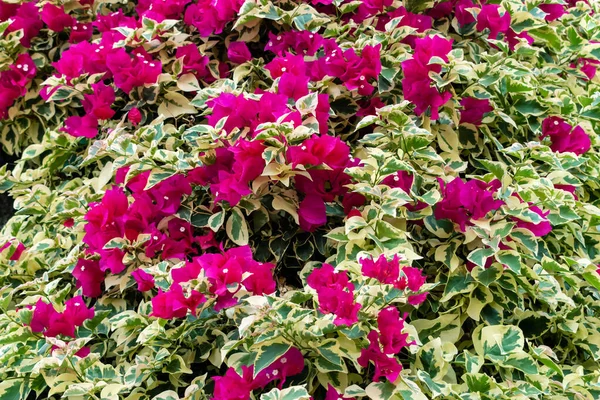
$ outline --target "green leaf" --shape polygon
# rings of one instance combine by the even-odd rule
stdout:
[[[243,246],[248,244],[249,240],[249,236],[248,227],[245,219],[242,212],[238,207],[233,207],[231,215],[227,221],[226,226],[226,232],[228,236],[233,242],[239,246]]]
[[[0,383],[0,399],[5,400],[22,400],[28,398],[29,394],[31,390],[29,386],[27,381],[23,379],[7,379]]]
[[[270,343],[265,343],[256,351],[256,355],[254,363],[254,375],[255,377],[263,370],[269,366],[278,359],[284,354],[291,348],[290,344],[278,342],[268,342]]]
[[[220,228],[224,222],[225,216],[225,211],[222,210],[217,213],[213,214],[208,220],[208,226],[212,231],[217,232]]]
[[[261,395],[260,399],[263,400],[307,400],[311,398],[307,391],[304,387],[300,386],[293,386],[282,390],[275,388],[267,393]]]

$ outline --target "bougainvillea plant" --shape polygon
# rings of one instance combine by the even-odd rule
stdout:
[[[323,399],[600,399],[600,156],[600,6],[593,0],[246,0],[42,1],[0,0],[0,139],[4,152],[20,157],[16,164],[0,167],[0,190],[13,196],[16,212],[0,234],[0,399],[260,400]]]

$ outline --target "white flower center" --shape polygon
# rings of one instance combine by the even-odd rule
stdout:
[[[165,199],[163,200],[169,200],[169,197],[167,196],[162,197]]]
[[[158,236],[154,235],[156,236],[153,236],[153,240],[158,240]]]
[[[78,307],[81,305],[79,302],[74,303],[75,306]]]
[[[280,360],[282,364],[288,363],[287,362],[287,358],[284,357]]]
[[[227,274],[228,273],[228,269],[226,268],[224,268],[223,271],[223,273]]]
[[[274,370],[273,372],[273,376],[277,376],[278,374],[278,370]]]
[[[186,228],[185,230],[185,227],[180,227],[180,232],[185,232]]]
[[[307,147],[304,145],[300,147],[302,148],[301,149],[305,151],[306,149],[307,151]]]

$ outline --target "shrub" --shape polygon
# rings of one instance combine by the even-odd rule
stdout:
[[[3,228],[0,265],[0,399],[190,399],[262,399],[587,398],[600,398],[599,158],[597,129],[600,121],[597,68],[600,63],[600,9],[592,2],[529,0],[473,1],[225,1],[151,0],[125,3],[81,0],[68,2],[1,2],[0,112],[4,150],[21,154],[14,168],[2,167],[0,191],[10,191],[17,212]]]

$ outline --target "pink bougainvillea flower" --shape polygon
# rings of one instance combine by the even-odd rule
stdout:
[[[124,237],[123,219],[128,209],[128,199],[122,188],[115,186],[105,192],[103,199],[100,203],[90,203],[90,209],[85,216],[87,223],[85,227],[86,233],[82,241],[93,249],[101,249],[110,240],[117,237]]]
[[[286,353],[258,374],[252,384],[252,389],[263,388],[272,381],[279,381],[278,386],[281,390],[287,378],[287,377],[296,375],[302,372],[304,368],[304,358],[301,352],[296,347],[291,347]]]
[[[320,166],[325,163],[330,169],[341,168],[346,168],[350,154],[350,147],[343,141],[335,136],[325,135],[317,136],[315,135],[301,143],[301,145],[288,147],[287,158],[292,162],[292,166],[303,165],[306,167],[311,166]]]
[[[74,116],[68,117],[65,121],[65,126],[59,130],[67,133],[72,136],[76,137],[80,137],[93,138],[98,134],[98,119],[93,115],[86,115],[82,117],[78,116]]]
[[[8,110],[14,103],[17,99],[23,96],[27,93],[27,86],[35,76],[37,72],[36,66],[31,57],[27,52],[18,56],[14,63],[10,65],[10,69],[0,72],[0,120],[7,117]]]
[[[390,382],[394,382],[398,377],[402,369],[402,365],[397,361],[395,357],[384,354],[380,347],[378,331],[373,330],[368,334],[369,346],[365,349],[361,349],[361,354],[358,360],[359,365],[364,368],[368,367],[371,361],[375,366],[375,370],[373,378],[374,383],[382,377],[387,378]]]
[[[203,79],[211,76],[207,67],[209,60],[209,58],[201,54],[197,46],[193,44],[189,44],[177,48],[176,54],[176,58],[183,58],[183,65],[182,72],[183,74],[192,73],[199,79]]]
[[[112,118],[116,112],[110,108],[115,100],[115,92],[113,88],[102,83],[91,84],[93,94],[85,94],[82,103],[84,109],[87,114],[91,114],[99,120],[104,120]]]
[[[556,152],[572,152],[578,155],[581,155],[587,152],[591,146],[591,140],[588,134],[578,125],[574,128],[559,117],[547,117],[542,123],[542,138],[547,137],[551,138],[551,149]]]
[[[102,293],[101,286],[104,280],[105,272],[100,269],[99,261],[97,260],[79,259],[72,273],[77,281],[77,287],[82,289],[83,295],[89,297],[99,297]]]
[[[480,8],[474,4],[472,0],[458,0],[455,5],[455,15],[458,22],[462,26],[470,24],[475,22],[476,20],[472,13],[468,10],[474,8]]]
[[[307,278],[307,284],[317,291],[320,311],[325,314],[333,314],[337,317],[333,320],[335,325],[345,325],[350,326],[357,321],[357,314],[362,305],[354,302],[354,285],[348,281],[348,277],[346,271],[336,273],[331,265],[327,264],[323,264],[321,268],[315,268]]]
[[[75,22],[71,29],[71,32],[69,38],[69,43],[78,43],[90,40],[93,35],[93,23],[87,23]]]
[[[464,97],[466,98],[461,99],[460,103],[463,108],[461,112],[460,124],[465,123],[472,124],[476,126],[481,125],[484,115],[494,110],[490,103],[488,99],[479,99],[468,97]]]
[[[353,398],[345,397],[340,393],[329,383],[328,384],[328,389],[326,393],[325,400],[350,400]]]
[[[13,14],[9,18],[13,21],[8,27],[6,31],[11,33],[22,29],[23,35],[20,41],[21,45],[28,48],[31,46],[31,40],[37,36],[44,25],[40,17],[40,12],[35,1],[21,3]]]
[[[414,292],[418,292],[426,281],[426,275],[425,277],[420,269],[408,266],[404,266],[401,270],[402,274],[395,286],[402,290],[408,289]]]
[[[101,271],[109,271],[113,274],[118,274],[122,272],[125,268],[123,261],[125,254],[122,250],[118,249],[109,249],[105,250],[96,250],[100,257],[99,264]]]
[[[387,284],[394,284],[398,279],[400,270],[399,259],[398,255],[395,255],[392,260],[388,260],[386,256],[382,254],[375,260],[372,258],[362,258],[360,262],[362,270],[362,274],[367,277],[375,278],[382,283]]]
[[[183,196],[191,194],[191,185],[183,175],[177,174],[169,178],[162,181],[153,187],[147,192],[152,199],[158,212],[166,216],[175,214],[179,209]]]
[[[95,313],[93,308],[87,308],[86,304],[81,296],[77,296],[70,299],[65,302],[65,308],[64,315],[77,326],[81,326],[85,320],[92,319],[94,318]]]
[[[41,13],[41,18],[43,22],[47,25],[50,30],[57,32],[62,32],[66,28],[70,27],[76,22],[74,18],[66,13],[65,12],[63,7],[56,6],[50,3],[46,3],[43,7]]]
[[[142,119],[142,115],[139,109],[135,107],[129,111],[127,116],[128,120],[133,126],[137,126],[141,121]]]
[[[319,227],[327,223],[326,208],[325,202],[319,196],[313,195],[308,195],[299,203],[298,213],[300,225],[300,228],[308,232],[313,232]]]
[[[10,261],[18,261],[20,258],[22,254],[26,249],[26,248],[22,243],[17,241],[17,244],[15,249],[11,256],[9,258]],[[8,240],[4,245],[0,246],[0,253],[11,246],[12,245],[14,240]]]
[[[184,22],[195,27],[198,31],[201,37],[207,37],[213,34],[220,34],[228,23],[234,20],[244,1],[242,0],[218,0],[214,2],[207,0],[200,0],[199,2],[189,5],[185,11]]]
[[[57,312],[52,304],[47,304],[41,299],[36,303],[30,324],[32,331],[41,333],[47,337],[54,337],[61,335],[71,337],[75,337],[75,328],[82,325],[85,320],[94,318],[94,312],[93,308],[88,308],[80,295],[69,300],[65,304],[65,311],[61,313]]]
[[[429,72],[440,73],[442,67],[438,64],[428,64],[433,56],[438,57],[448,63],[448,58],[447,54],[452,50],[452,39],[448,40],[438,36],[429,36],[424,38],[415,40],[415,51],[412,59],[403,61],[401,65],[404,73],[404,78],[402,84],[405,98],[416,106],[415,111],[418,115],[422,115],[428,109],[430,109],[432,120],[436,120],[439,116],[438,111],[453,95],[449,92],[441,93],[437,88],[432,86],[433,82],[429,76]]]
[[[315,268],[307,278],[307,284],[312,288],[318,291],[323,288],[327,287],[339,290],[349,289],[353,291],[354,285],[350,282],[346,271],[335,272],[334,266],[325,263],[319,268]]]
[[[115,85],[120,89],[129,94],[134,87],[140,87],[146,85],[155,84],[162,70],[162,65],[160,60],[155,60],[143,50],[136,50],[131,54],[127,53],[123,48],[119,48],[112,51],[110,57],[106,58],[106,66],[113,76]]]
[[[500,6],[496,4],[483,4],[477,18],[477,22],[476,29],[481,32],[485,30],[486,28],[489,29],[489,39],[496,39],[500,33],[505,33],[510,29],[511,15],[507,12],[505,10],[501,16]]]
[[[550,222],[546,217],[551,212],[549,211],[544,212],[537,206],[530,204],[529,210],[535,213],[541,217],[542,221],[537,223],[529,222],[525,221],[515,218],[516,222],[516,227],[526,229],[533,233],[537,237],[541,237],[546,235],[552,231],[552,226]]]
[[[459,177],[457,177],[447,184],[445,184],[439,179],[442,191],[443,199],[436,204],[434,215],[436,219],[448,219],[459,225],[461,231],[465,232],[467,226],[472,224],[471,220],[478,220],[483,218],[491,211],[496,210],[501,207],[504,203],[503,201],[494,199],[493,192],[500,188],[501,185],[498,179],[488,183],[475,179],[465,182]]]
[[[276,283],[273,277],[273,272],[275,265],[271,263],[260,263],[254,262],[249,264],[252,266],[246,269],[253,274],[242,281],[242,283],[248,291],[255,295],[262,295],[275,293],[276,288]]]
[[[564,5],[560,4],[542,4],[538,6],[545,14],[546,12],[545,20],[549,22],[553,21],[558,19],[567,13]]]
[[[168,292],[163,292],[161,288],[158,294],[152,298],[152,313],[149,315],[164,319],[184,318],[189,310],[195,317],[198,306],[202,303],[206,301],[205,296],[195,290],[189,290],[184,294],[181,284],[173,283]]]
[[[224,376],[216,376],[212,378],[215,382],[212,400],[249,400],[253,384],[253,366],[242,366],[242,377],[237,373],[233,367],[229,368]]]
[[[417,305],[421,304],[426,300],[428,293],[424,293],[420,294],[408,296],[407,300],[409,304],[413,305]]]
[[[248,47],[245,42],[235,41],[237,42],[231,42],[228,47],[227,51],[227,55],[229,60],[234,63],[241,64],[246,62],[252,59],[252,56]]]
[[[557,189],[562,190],[568,192],[573,195],[574,199],[577,200],[578,200],[578,196],[576,194],[576,186],[567,184],[554,184],[554,187]]]
[[[270,51],[279,56],[283,56],[291,48],[296,54],[310,56],[314,56],[322,46],[324,41],[323,37],[320,34],[311,32],[306,30],[300,31],[290,30],[292,31],[281,32],[276,34],[269,31],[269,41],[265,47],[265,51]]]
[[[594,59],[586,58],[580,58],[575,62],[570,64],[570,68],[576,68],[581,65],[580,71],[585,74],[588,80],[592,80],[596,75],[598,66],[600,65],[600,61]]]
[[[524,31],[518,34],[511,28],[505,33],[505,37],[510,49],[514,51],[517,45],[524,39],[529,45],[533,44],[534,40],[526,31]]]
[[[325,314],[334,314],[335,318],[333,322],[336,325],[342,325],[351,326],[358,321],[358,313],[362,305],[356,302],[355,304],[353,291],[342,291],[328,288],[324,288],[318,292],[319,306],[320,311]]]
[[[387,354],[396,354],[409,345],[407,341],[408,335],[407,333],[402,333],[404,326],[404,321],[395,307],[391,306],[380,311],[378,315],[377,322],[380,333],[379,340],[383,348],[383,352]]]

